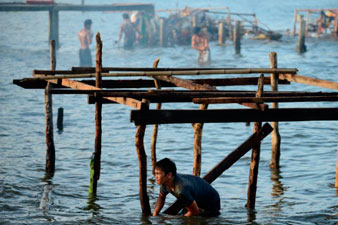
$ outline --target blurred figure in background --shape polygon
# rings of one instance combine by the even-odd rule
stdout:
[[[80,67],[91,67],[92,65],[92,60],[91,53],[89,47],[89,46],[92,42],[93,34],[91,30],[92,20],[88,19],[84,21],[84,27],[80,30],[78,34],[78,39],[79,37],[81,47],[79,51],[80,65]]]
[[[208,38],[206,33],[203,33],[200,27],[195,27],[194,30],[192,37],[191,44],[192,48],[196,49],[198,52],[198,56],[197,60],[199,65],[209,65],[211,62],[210,51],[209,47],[209,43]]]
[[[121,25],[120,31],[117,44],[118,46],[119,47],[120,47],[120,43],[122,36],[123,34],[124,36],[124,42],[123,46],[125,49],[129,49],[133,48],[136,40],[136,30],[135,26],[131,23],[129,15],[127,13],[123,13],[122,18],[123,16],[123,22]]]

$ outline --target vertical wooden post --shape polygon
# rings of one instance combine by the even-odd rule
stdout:
[[[307,11],[307,16],[305,28],[305,36],[308,37],[308,29],[310,21],[310,10]]]
[[[298,37],[297,52],[302,53],[304,53],[306,51],[305,40],[305,22],[303,18],[303,16],[301,16],[301,18],[299,30]]]
[[[337,133],[337,154],[336,169],[336,176],[335,187],[338,188],[338,132]],[[338,129],[336,130],[338,131]]]
[[[240,21],[236,21],[235,23],[234,32],[234,36],[233,41],[235,49],[235,53],[238,54],[240,54],[241,42],[240,24]]]
[[[65,110],[61,107],[59,108],[58,109],[57,123],[57,127],[59,131],[62,131],[63,129],[63,112]]]
[[[272,122],[271,124],[273,128],[271,139],[272,141],[272,148],[271,155],[270,168],[277,169],[278,169],[280,165],[279,160],[280,162],[280,150],[281,138],[279,132],[279,123],[277,122]],[[270,76],[271,82],[271,87],[272,91],[278,91],[278,74],[273,72]],[[272,51],[269,55],[270,59],[270,68],[276,68],[278,67],[277,60],[277,53]],[[278,103],[272,103],[271,107],[274,108],[278,108]]]
[[[137,127],[137,131],[135,137],[135,144],[139,162],[139,194],[140,202],[143,214],[146,215],[150,215],[151,213],[149,201],[149,198],[147,194],[147,166],[146,153],[144,147],[144,137],[146,126],[147,125],[140,125],[138,126]],[[142,105],[140,110],[145,110],[145,111],[149,109],[149,102],[143,99],[142,101]]]
[[[164,19],[162,18],[160,18],[160,46],[163,47],[165,46],[165,37],[164,30],[165,32],[164,25]]]
[[[198,176],[200,176],[201,170],[201,166],[202,148],[202,135],[203,123],[195,123],[193,124],[194,134],[194,145],[193,164],[193,175]],[[200,110],[205,110],[208,108],[208,104],[203,104],[200,106]]]
[[[298,10],[295,10],[294,15],[294,25],[293,34],[295,37],[296,33],[296,28],[298,20],[297,19]]]
[[[226,20],[227,26],[227,28],[229,32],[229,39],[233,41],[233,28],[231,23],[231,19],[230,12],[227,17],[227,22]]]
[[[258,173],[260,156],[260,143],[259,143],[253,147],[252,152],[250,167],[249,183],[248,190],[247,194],[248,196],[246,207],[250,209],[254,209],[255,207],[256,194],[257,186]],[[264,75],[262,74],[259,79],[258,82],[258,90],[256,94],[256,97],[262,97],[263,95]],[[259,131],[260,130],[262,126],[262,122],[255,122],[253,131],[254,133]]]
[[[152,168],[152,172],[154,175],[155,169],[156,161],[156,146],[158,130],[158,124],[156,124],[153,126],[153,130],[151,142],[151,150]],[[155,86],[157,90],[161,89],[161,86],[159,80],[158,80],[155,78],[154,77]],[[156,59],[153,64],[153,68],[157,68],[159,61],[159,59]],[[157,103],[156,109],[159,110],[161,109],[161,103]]]
[[[224,43],[225,38],[223,37],[225,36],[224,31],[224,23],[222,22],[221,21],[218,25],[218,45],[223,45]]]
[[[101,99],[96,93],[95,95],[96,99],[95,120],[95,148],[93,164],[94,171],[93,178],[90,185],[89,192],[93,192],[90,194],[96,194],[97,192],[97,183],[100,177],[101,152],[102,130],[102,104]],[[96,87],[101,88],[102,86],[102,42],[100,37],[100,33],[97,33],[96,38],[97,47],[96,52]]]
[[[45,91],[45,117],[46,139],[46,143],[47,147],[46,156],[46,172],[52,174],[54,173],[55,169],[55,150],[53,134],[53,119],[52,100],[52,96],[51,92],[52,88],[52,83],[48,82]],[[50,69],[55,71],[56,65],[55,40],[51,40],[50,43]]]
[[[59,48],[59,15],[58,17],[59,11],[57,10],[53,7],[50,11],[49,9],[49,41],[54,40],[55,40],[55,44],[56,48]]]

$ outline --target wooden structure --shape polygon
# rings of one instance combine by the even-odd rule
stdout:
[[[297,23],[300,27],[303,19],[305,20],[305,34],[307,37],[311,33],[315,34],[318,38],[322,33],[330,32],[335,39],[337,39],[338,31],[338,9],[334,8],[332,9],[296,9],[294,13],[294,22],[293,35],[296,35]]]
[[[95,119],[96,128],[94,157],[91,166],[92,170],[90,187],[92,195],[96,193],[100,172],[101,140],[101,118],[102,104],[111,103],[118,103],[134,108],[131,112],[131,120],[137,127],[135,139],[135,144],[139,162],[139,189],[142,212],[146,215],[150,214],[149,198],[147,194],[147,157],[143,139],[147,125],[151,124],[192,123],[194,130],[194,166],[193,173],[200,176],[202,153],[201,145],[202,129],[203,123],[250,122],[255,122],[254,133],[237,148],[227,156],[208,173],[203,177],[209,184],[213,181],[251,149],[253,149],[251,160],[247,207],[253,209],[255,205],[260,148],[260,142],[274,129],[274,135],[272,159],[270,164],[271,168],[278,168],[279,164],[280,138],[278,132],[278,121],[338,120],[338,108],[278,108],[278,102],[293,102],[338,101],[338,83],[310,78],[305,76],[297,75],[298,70],[293,68],[277,68],[277,53],[270,53],[270,60],[271,68],[157,68],[159,60],[154,61],[153,68],[132,68],[102,67],[101,59],[102,55],[102,43],[98,33],[96,37],[97,43],[96,68],[87,68],[75,67],[70,70],[57,70],[53,67],[49,70],[33,70],[33,77],[13,81],[13,83],[24,88],[39,89],[46,89],[46,95],[50,101],[45,100],[49,108],[46,112],[46,126],[50,128],[52,119],[48,119],[52,110],[51,98],[53,94],[85,94],[89,96],[89,102],[96,104]],[[336,90],[332,92],[324,92],[278,91],[278,85],[286,85],[295,82]],[[159,106],[154,110],[149,110],[149,103],[163,104],[168,102],[200,104],[200,109],[182,109],[162,110]],[[258,85],[258,91],[229,91],[217,90],[218,86],[248,85]],[[206,109],[211,104],[227,104],[235,103],[249,108],[223,109]],[[220,75],[221,78],[183,79],[178,76]],[[181,203],[177,202],[164,212],[174,214],[181,208]],[[229,74],[236,74],[240,76],[257,74],[261,77],[254,77],[223,78]],[[123,80],[113,79],[113,77],[133,77],[146,79],[131,79]],[[264,91],[263,86],[272,84],[272,91]],[[51,54],[51,64],[55,63],[55,55]],[[95,78],[95,80],[79,80],[79,78]],[[262,122],[273,122],[273,127],[267,123],[262,126]],[[274,103],[271,108],[267,103]],[[46,131],[47,136],[52,131]],[[53,45],[50,53],[54,52]],[[263,76],[270,73],[270,77]],[[163,89],[170,86],[169,90]],[[135,88],[143,88],[136,91]],[[145,91],[144,88],[152,88]]]
[[[139,3],[131,4],[124,4],[118,3],[120,4],[98,5],[88,5],[80,4],[82,5],[62,4],[56,4],[58,3],[48,4],[40,2],[40,4],[36,3],[35,4],[15,3],[0,3],[0,11],[49,11],[49,40],[55,40],[55,44],[57,48],[60,46],[59,41],[59,12],[62,11],[143,11],[151,15],[155,14],[154,13],[154,5],[150,4],[143,4]]]

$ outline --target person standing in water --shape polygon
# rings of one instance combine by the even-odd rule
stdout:
[[[79,51],[80,65],[82,67],[91,67],[92,65],[92,60],[91,53],[89,47],[89,46],[92,42],[93,34],[91,30],[92,20],[88,19],[84,21],[84,27],[80,30],[78,34],[78,39],[79,37],[81,47]]]
[[[126,49],[130,49],[133,48],[136,40],[136,30],[135,26],[131,23],[129,15],[127,13],[123,13],[122,18],[123,16],[123,23],[121,24],[120,31],[117,43],[118,47],[120,47],[120,43],[122,36],[123,34],[124,36],[124,43],[123,47]]]
[[[209,65],[211,62],[210,51],[209,47],[209,43],[207,35],[203,33],[200,27],[195,27],[193,33],[191,43],[192,48],[196,49],[198,52],[198,56],[197,60],[199,65]]]

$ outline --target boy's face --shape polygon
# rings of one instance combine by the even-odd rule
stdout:
[[[156,168],[155,169],[155,178],[156,182],[158,185],[162,185],[162,184],[166,185],[172,176],[171,177],[171,173],[169,173],[166,175],[165,176],[165,172],[160,169]]]

